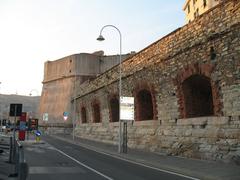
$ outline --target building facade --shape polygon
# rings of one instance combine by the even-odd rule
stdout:
[[[200,15],[219,4],[222,0],[186,0],[186,1],[183,7],[183,11],[185,12],[186,16],[186,21],[187,23],[192,21]]]
[[[240,1],[228,0],[220,4],[190,23],[178,29],[152,44],[136,54],[126,59],[122,64],[122,95],[134,97],[135,107],[135,121],[128,123],[128,147],[135,148],[193,158],[232,161],[239,163],[240,155],[240,30]],[[77,126],[75,130],[76,135],[83,138],[114,144],[118,144],[119,121],[119,104],[118,87],[119,79],[118,66],[115,66],[97,77],[78,86],[76,98],[77,110]]]
[[[74,96],[76,96],[76,87],[84,82],[92,79],[96,77],[100,74],[119,63],[119,55],[109,56],[104,56],[104,51],[100,51],[92,54],[87,53],[83,53],[71,55],[54,61],[49,61],[45,62],[44,69],[44,77],[43,84],[42,93],[40,101],[40,107],[39,114],[43,117],[46,113],[48,118],[41,118],[40,123],[43,126],[50,127],[54,128],[55,127],[63,128],[61,127],[71,127],[74,116],[73,117],[74,108],[71,102]],[[65,121],[63,115],[64,111],[68,117]],[[123,55],[123,59],[131,55],[129,54],[127,55]]]

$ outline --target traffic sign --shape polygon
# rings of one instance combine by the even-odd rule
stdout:
[[[22,104],[10,104],[10,109],[9,116],[21,116],[22,114]]]
[[[120,120],[130,120],[130,121],[134,120],[134,97],[121,97],[120,100]]]
[[[69,114],[68,112],[67,112],[63,112],[63,117],[65,122],[68,118]]]
[[[48,113],[44,113],[43,116],[43,121],[48,121]]]

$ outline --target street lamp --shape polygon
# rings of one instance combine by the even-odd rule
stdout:
[[[102,35],[103,30],[107,27],[111,27],[117,30],[119,34],[120,46],[119,64],[119,137],[118,148],[118,152],[121,153],[121,144],[122,140],[121,135],[122,134],[121,131],[122,128],[121,127],[120,110],[122,109],[120,109],[121,93],[121,86],[122,82],[121,73],[121,68],[122,56],[121,58],[122,52],[122,36],[120,31],[116,26],[112,25],[107,25],[103,26],[100,32],[100,34],[98,38],[96,39],[99,41],[103,41],[105,40],[103,36]]]
[[[75,76],[74,83],[74,100],[73,98],[74,102],[73,101],[74,105],[73,103],[74,109],[74,114],[73,112],[74,117],[72,119],[72,127],[73,125],[72,138],[74,142],[75,139],[75,133],[76,119],[76,105],[77,91],[76,87],[77,89],[76,85],[77,86],[76,84],[77,78],[78,73],[77,75],[78,71],[77,73],[77,68],[75,68],[76,70],[75,74],[74,78]],[[76,63],[76,67],[78,67],[77,64],[77,60]]]
[[[39,95],[39,93],[37,89],[32,89],[29,94],[29,96],[32,96],[32,92],[35,91],[37,96]]]

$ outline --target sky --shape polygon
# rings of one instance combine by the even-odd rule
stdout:
[[[49,60],[53,61],[72,54],[76,54],[85,52],[90,53],[101,50],[107,55],[119,54],[119,33],[113,28],[105,28],[102,34],[106,40],[102,42],[96,41],[100,31],[103,26],[109,24],[116,26],[121,31],[122,37],[122,53],[128,53],[132,51],[138,52],[171,32],[185,24],[183,8],[184,0],[87,0],[0,0],[0,94],[34,95],[41,95],[42,84],[44,71],[44,62]]]

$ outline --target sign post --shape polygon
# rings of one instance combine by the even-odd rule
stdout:
[[[19,133],[18,131],[19,135],[19,139],[20,141],[24,141],[25,139],[26,124],[27,114],[26,112],[22,112],[22,114],[20,118],[19,129]]]
[[[68,112],[63,112],[63,118],[65,122],[67,121],[69,114]],[[64,123],[64,137],[66,134],[66,127]]]
[[[16,135],[16,119],[17,115],[18,117],[22,115],[22,104],[10,104],[10,109],[9,116],[14,116],[14,130],[13,137],[15,141]]]
[[[123,127],[123,143],[122,145],[123,153],[127,153],[127,122],[130,121],[134,121],[134,97],[121,97],[120,100],[120,110],[121,108],[120,115],[120,119],[124,122]]]

